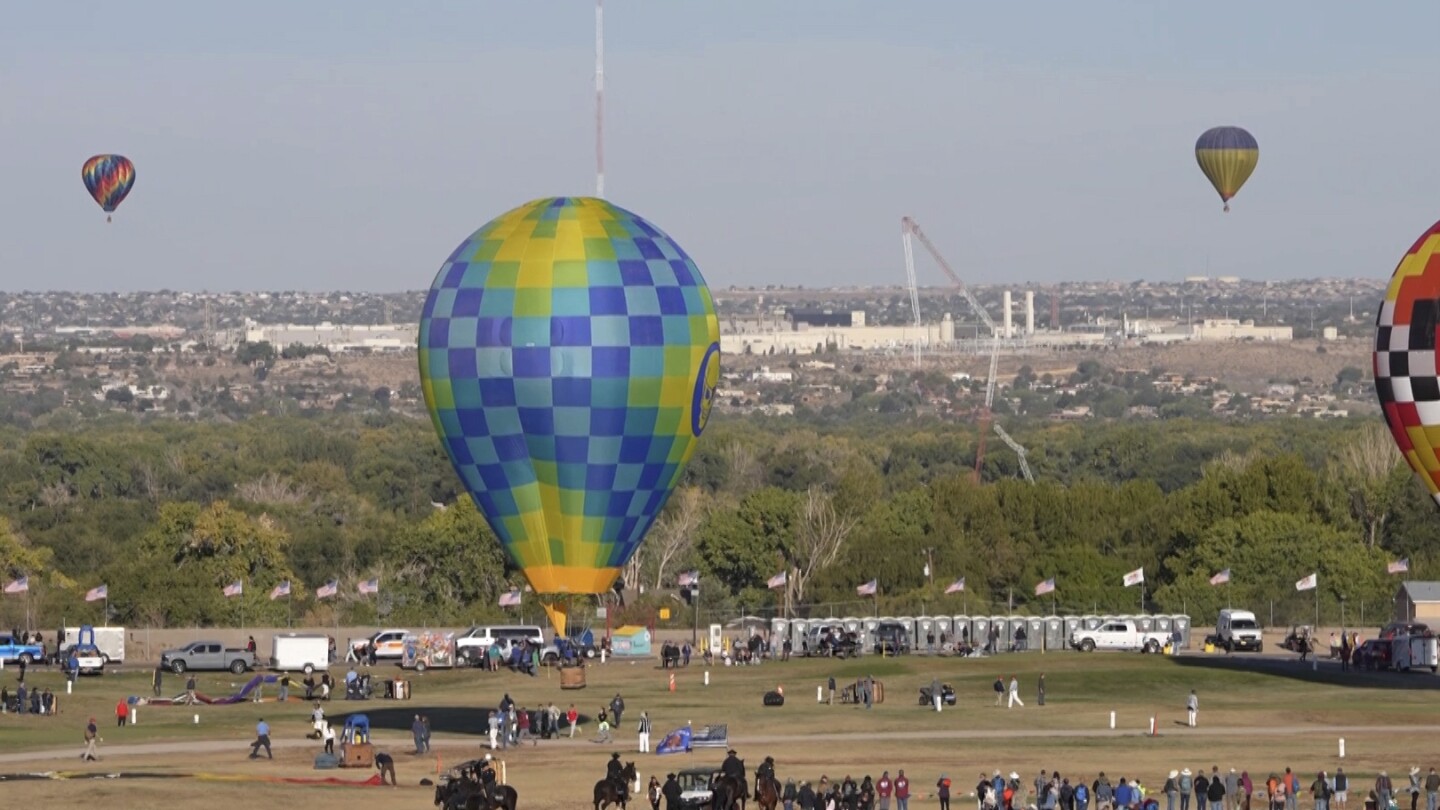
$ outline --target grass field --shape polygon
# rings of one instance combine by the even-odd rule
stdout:
[[[698,666],[678,672],[676,692],[652,662],[615,662],[591,668],[584,690],[561,691],[557,677],[434,671],[414,677],[411,701],[331,702],[326,709],[333,719],[358,709],[372,716],[378,747],[396,755],[402,788],[368,789],[194,780],[15,782],[4,793],[18,803],[87,796],[117,808],[168,806],[202,791],[208,800],[304,802],[309,809],[430,806],[431,793],[416,784],[437,769],[436,758],[412,758],[408,727],[415,712],[430,715],[441,766],[481,754],[483,711],[508,693],[523,706],[575,704],[590,716],[619,691],[628,707],[614,746],[593,744],[594,723],[584,726],[587,739],[549,741],[504,753],[508,776],[526,808],[584,806],[611,750],[633,751],[638,713],[648,709],[659,737],[683,724],[729,723],[731,740],[752,768],[768,753],[777,759],[781,779],[875,775],[904,768],[923,794],[943,771],[967,792],[981,771],[1016,770],[1029,781],[1041,767],[1075,776],[1136,776],[1157,789],[1170,767],[1246,769],[1259,778],[1290,765],[1306,776],[1337,765],[1337,737],[1347,738],[1346,771],[1363,780],[1385,767],[1399,782],[1410,765],[1440,764],[1420,758],[1440,723],[1435,700],[1440,679],[1428,674],[1355,676],[1265,656],[1248,669],[1218,656],[1163,657],[1114,654],[1033,653],[982,660],[909,658],[842,662],[805,661],[713,670],[708,688]],[[264,702],[222,707],[141,707],[138,725],[114,729],[114,703],[131,694],[149,694],[148,671],[83,680],[67,700],[58,674],[32,671],[29,681],[62,693],[61,716],[0,718],[0,774],[66,769],[102,772],[203,773],[247,777],[316,775],[309,765],[319,745],[304,739],[310,706],[298,700],[277,706],[271,686]],[[816,704],[816,689],[832,674],[840,681],[871,675],[884,684],[886,700],[872,709]],[[642,775],[719,762],[718,751],[668,757],[632,754]],[[916,693],[934,676],[955,686],[961,705],[938,714],[919,707]],[[276,761],[246,759],[255,721],[261,715],[272,724]],[[80,764],[81,729],[90,714],[101,722],[103,762]],[[1018,675],[1026,708],[994,708],[993,680]],[[1193,687],[1202,701],[1198,730],[1182,727],[1184,699]],[[228,695],[242,679],[202,676],[201,693]],[[763,709],[761,693],[783,685],[787,706]],[[1046,673],[1047,706],[1035,706],[1036,678]],[[342,770],[323,774],[349,779],[369,776]],[[1148,736],[1150,716],[1158,717],[1159,736]],[[1110,711],[1116,712],[1117,729],[1109,730]]]

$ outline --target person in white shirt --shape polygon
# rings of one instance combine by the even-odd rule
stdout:
[[[1008,703],[1007,708],[1011,708],[1018,704],[1023,708],[1024,704],[1019,695],[1019,689],[1018,678],[1013,675],[1009,685],[1008,696]]]

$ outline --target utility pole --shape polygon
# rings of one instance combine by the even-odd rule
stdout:
[[[928,547],[923,550],[926,561],[924,571],[927,581],[927,585],[933,585],[933,576],[934,572],[933,565],[933,553],[935,549],[932,547]]]

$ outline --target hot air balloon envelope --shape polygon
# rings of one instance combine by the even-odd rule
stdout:
[[[1252,174],[1258,162],[1258,143],[1248,131],[1238,127],[1224,126],[1207,130],[1197,140],[1195,150],[1197,162],[1225,203],[1225,211],[1229,210],[1228,202],[1240,189]]]
[[[1377,396],[1398,447],[1433,497],[1440,503],[1440,462],[1435,451],[1440,442],[1440,382],[1436,362],[1437,329],[1440,325],[1440,223],[1435,224],[1415,242],[1394,271],[1378,314],[1373,360]]]
[[[487,223],[462,243],[439,270],[425,303],[419,334],[419,361],[424,398],[451,462],[504,547],[538,594],[587,594],[607,592],[661,510],[705,427],[719,375],[719,330],[711,294],[693,260],[662,231],[633,213],[595,198],[556,198],[531,201]]]
[[[106,213],[113,212],[129,193],[134,184],[135,172],[132,162],[122,155],[98,155],[86,160],[82,167],[82,181],[92,197]]]

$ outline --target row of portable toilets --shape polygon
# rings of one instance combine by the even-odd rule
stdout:
[[[940,648],[942,636],[952,646],[964,636],[975,646],[983,646],[993,626],[998,632],[998,650],[1008,650],[1021,627],[1025,628],[1026,648],[1039,651],[1043,640],[1044,648],[1052,650],[1069,649],[1069,640],[1076,630],[1092,630],[1111,620],[1131,620],[1143,632],[1165,632],[1178,641],[1178,649],[1188,649],[1191,626],[1190,616],[1182,615],[1087,615],[1083,616],[1019,616],[857,617],[810,619],[771,618],[771,646],[778,649],[788,637],[796,654],[804,650],[803,641],[815,646],[810,633],[812,628],[841,626],[847,631],[859,634],[860,642],[867,651],[875,644],[875,630],[880,624],[899,623],[906,630],[912,651],[927,650],[927,637],[934,634],[936,648]]]

